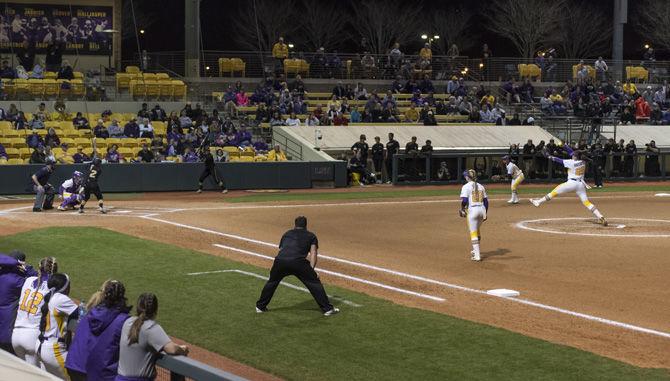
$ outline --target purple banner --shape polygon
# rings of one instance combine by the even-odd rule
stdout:
[[[5,53],[15,49],[23,47],[25,41],[35,45],[37,53],[44,53],[48,45],[54,43],[65,43],[65,54],[107,55],[111,50],[112,34],[103,32],[112,29],[112,7],[96,6],[37,4],[0,3],[0,50]]]

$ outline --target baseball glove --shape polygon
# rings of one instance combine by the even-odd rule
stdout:
[[[467,213],[464,209],[460,209],[459,212],[459,216],[462,217],[466,217]]]

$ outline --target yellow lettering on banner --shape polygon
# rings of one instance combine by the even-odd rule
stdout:
[[[27,16],[43,16],[45,11],[36,9],[30,8],[25,8],[24,11],[24,15]]]
[[[77,17],[106,17],[106,12],[96,11],[91,11],[77,10]]]
[[[56,9],[57,10],[53,10],[53,16],[68,16],[68,18],[71,14],[69,11]]]

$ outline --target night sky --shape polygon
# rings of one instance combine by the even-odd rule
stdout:
[[[150,52],[157,51],[184,51],[183,25],[184,17],[184,0],[135,0],[134,4],[138,21],[138,29],[144,29],[145,33],[140,36],[140,47]],[[251,0],[203,0],[201,4],[201,19],[204,50],[243,50],[236,41],[244,37],[234,35],[229,21],[239,12],[240,7],[251,7]],[[513,57],[518,55],[511,43],[485,29],[481,24],[481,17],[474,17],[472,28],[479,31],[480,37],[474,47],[461,53],[472,57],[478,56],[483,42],[488,43],[496,57]],[[645,41],[635,31],[631,16],[634,11],[632,0],[629,5],[629,24],[625,26],[624,45],[624,59],[640,59]],[[128,59],[138,50],[131,22],[124,22],[123,56]],[[464,3],[472,10],[485,9],[487,0],[470,0]],[[611,21],[612,0],[591,0],[605,9]],[[424,12],[430,12],[431,8],[445,4],[436,0],[424,2]],[[343,44],[339,51],[351,51],[355,43]],[[345,6],[355,5],[357,0],[338,0]],[[656,58],[664,58],[669,53],[660,51]],[[416,51],[421,47],[421,40],[417,38]],[[409,51],[415,47],[408,47]],[[130,0],[124,0],[125,4]]]

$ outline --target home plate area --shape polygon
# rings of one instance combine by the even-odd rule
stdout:
[[[550,218],[522,221],[517,223],[516,227],[521,229],[538,232],[556,234],[611,237],[615,236],[628,237],[650,238],[654,237],[665,238],[670,237],[670,220],[619,217],[617,218],[608,218],[608,226],[602,226],[594,218],[576,218]]]

